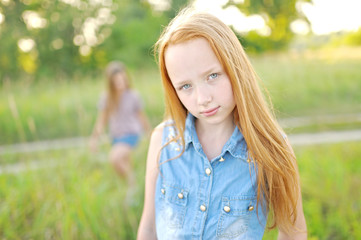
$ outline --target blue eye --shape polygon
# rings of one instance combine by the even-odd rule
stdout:
[[[213,73],[209,75],[209,79],[214,79],[218,77],[218,73]]]
[[[184,89],[185,90],[190,88],[192,86],[189,84],[184,84],[183,87],[182,85],[180,89]]]

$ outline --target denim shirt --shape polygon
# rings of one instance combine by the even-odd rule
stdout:
[[[189,114],[186,120],[184,136],[185,144],[185,151],[181,156],[172,160],[168,160],[178,156],[182,151],[182,145],[174,141],[163,148],[160,157],[159,173],[156,186],[155,202],[156,216],[156,228],[158,240],[199,239],[250,239],[254,240],[262,239],[267,219],[267,211],[261,209],[261,205],[257,208],[256,167],[247,157],[247,146],[242,134],[236,126],[233,133],[223,148],[221,154],[213,159],[208,160],[197,137],[193,116]],[[165,145],[175,134],[174,124],[169,121],[164,124],[162,144]]]

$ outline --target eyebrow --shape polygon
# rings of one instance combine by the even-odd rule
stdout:
[[[207,67],[206,70],[202,71],[200,75],[198,76],[207,76],[212,73],[223,71],[224,71],[222,66],[219,66],[215,64],[213,64],[209,66],[211,67]],[[174,87],[179,87],[185,85],[183,84],[187,84],[193,80],[190,79],[181,80],[178,82],[173,84],[173,83],[172,79],[170,79]]]
[[[174,84],[171,80],[173,86],[176,87],[174,88],[180,87],[184,85],[189,83],[191,81],[189,80],[182,80],[182,81],[175,83]]]
[[[210,65],[212,66],[206,69],[208,70],[203,71],[201,74],[201,76],[209,75],[209,74],[217,72],[223,71],[223,67],[222,66],[220,67],[217,65]]]

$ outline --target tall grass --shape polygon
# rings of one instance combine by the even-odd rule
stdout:
[[[144,140],[133,155],[133,160],[138,186],[135,194],[131,201],[125,202],[127,188],[124,182],[118,178],[106,159],[106,152],[110,146],[105,145],[99,154],[91,155],[84,149],[65,150],[48,153],[48,158],[37,159],[37,153],[29,154],[22,162],[30,164],[33,160],[40,161],[40,168],[36,170],[26,169],[20,174],[5,173],[0,176],[0,239],[135,239],[137,228],[141,214],[143,199],[145,162],[148,142]],[[361,142],[339,144],[301,147],[295,149],[299,164],[302,186],[304,210],[309,232],[309,239],[361,239],[361,232],[359,225],[361,218],[361,198],[358,189],[361,183],[361,163],[358,158],[361,154]],[[275,239],[277,231],[266,232],[264,239]]]
[[[147,143],[143,142],[134,155],[137,180],[139,185],[133,200],[127,205],[124,201],[127,189],[124,182],[120,180],[106,160],[106,156],[101,152],[95,156],[90,154],[84,149],[78,149],[54,152],[49,153],[47,160],[36,160],[36,154],[29,154],[27,159],[22,161],[29,164],[33,161],[38,161],[40,168],[36,170],[26,170],[18,174],[0,174],[0,239],[134,239],[142,208],[145,156]]]
[[[100,97],[105,88],[104,80],[100,77],[97,79],[87,79],[63,81],[58,82],[46,81],[30,84],[21,81],[13,83],[4,84],[0,90],[0,145],[22,142],[49,139],[82,136],[86,136],[90,134],[97,114],[97,105]],[[145,71],[139,71],[132,81],[135,88],[139,91],[143,98],[146,112],[149,117],[152,124],[154,125],[162,119],[163,111],[163,96],[156,68]]]
[[[283,117],[317,114],[360,112],[361,90],[361,49],[355,49],[351,55],[347,50],[343,55],[337,50],[328,50],[316,52],[271,54],[252,57],[252,61],[264,84],[268,88],[278,116]],[[49,80],[32,83],[20,80],[14,83],[4,82],[0,89],[0,145],[28,141],[89,135],[95,120],[97,111],[96,107],[100,94],[104,89],[104,81],[101,75],[100,77],[92,79],[83,78],[56,82]],[[163,118],[163,96],[159,76],[155,64],[152,68],[136,70],[131,71],[133,85],[140,92],[145,104],[145,109],[154,127]]]
[[[338,49],[328,49],[309,52],[293,52],[263,55],[252,59],[257,72],[270,93],[273,102],[278,114],[284,117],[317,114],[342,113],[348,113],[357,111],[361,111],[360,100],[361,102],[361,72],[358,70],[361,66],[361,48],[355,48],[353,51],[349,49],[340,50]]]

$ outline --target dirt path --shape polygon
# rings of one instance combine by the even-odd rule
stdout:
[[[71,138],[40,141],[0,146],[0,155],[18,153],[27,153],[51,150],[56,150],[73,148],[86,147],[88,139],[84,137],[74,137],[76,138]],[[361,140],[361,128],[356,130],[320,132],[318,133],[305,133],[288,135],[292,145],[304,145],[353,141]],[[278,120],[282,127],[293,128],[311,125],[317,123],[350,123],[361,122],[361,113],[357,113],[330,115],[297,117],[281,119]],[[102,138],[106,140],[106,137]],[[0,159],[0,165],[1,163],[1,157]]]
[[[23,153],[27,153],[43,151],[50,150],[57,150],[73,148],[86,147],[88,139],[84,137],[79,137],[77,138],[70,138],[53,140],[33,142],[16,144],[10,145],[6,145],[0,146],[0,156],[6,154]],[[290,141],[293,146],[304,145],[312,145],[317,144],[332,143],[352,141],[361,141],[361,129],[356,130],[338,131],[333,131],[314,133],[310,133],[292,134],[288,136]]]
[[[2,146],[0,146],[0,175],[4,173],[14,173],[16,174],[26,170],[35,170],[40,168],[57,166],[60,162],[55,159],[49,159],[46,163],[34,160],[29,162],[23,163],[23,162],[12,164],[1,165],[1,155],[19,153],[27,153],[50,150],[54,150],[74,148],[83,148],[87,147],[87,138],[83,138],[71,138],[37,142],[17,144]],[[317,133],[310,133],[294,134],[287,136],[293,146],[312,145],[329,143],[333,143],[353,141],[361,141],[361,129],[356,130],[342,131],[333,131]],[[106,156],[102,156],[103,160],[106,159]]]
[[[315,116],[295,117],[280,119],[278,119],[278,121],[282,127],[294,128],[298,127],[309,126],[315,124],[331,124],[344,123],[342,124],[361,122],[361,113],[350,113],[348,114],[324,115]]]

